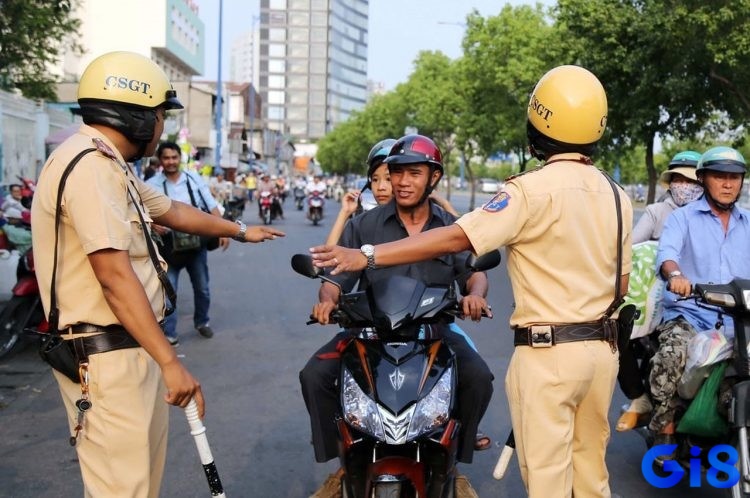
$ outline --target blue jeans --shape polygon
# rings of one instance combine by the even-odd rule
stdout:
[[[207,249],[201,248],[194,257],[186,259],[186,263],[179,265],[169,265],[167,273],[170,281],[177,293],[179,275],[182,268],[186,269],[192,283],[194,299],[194,325],[196,328],[209,322],[209,318],[208,313],[210,305],[209,278],[207,259]],[[171,337],[176,337],[177,313],[176,311],[164,319],[164,331],[166,336]]]

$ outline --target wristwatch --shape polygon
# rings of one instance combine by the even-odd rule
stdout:
[[[232,237],[235,240],[243,243],[247,242],[245,238],[246,234],[247,228],[246,224],[240,220],[236,220],[235,223],[240,227],[239,232]]]
[[[374,256],[375,252],[374,246],[370,244],[366,244],[361,246],[360,250],[362,254],[366,256],[367,260],[367,269],[372,270],[376,268]]]
[[[669,272],[667,278],[667,280],[671,280],[673,278],[678,276],[682,276],[682,272],[678,270],[674,270],[676,271]]]

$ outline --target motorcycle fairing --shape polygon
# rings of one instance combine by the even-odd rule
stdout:
[[[419,401],[433,389],[446,369],[454,365],[453,353],[443,341],[408,341],[397,347],[407,354],[393,355],[391,351],[395,346],[389,346],[378,340],[354,339],[342,354],[342,365],[349,370],[359,386],[369,397],[394,415],[399,415]]]
[[[437,311],[442,309],[443,302],[450,290],[446,287],[427,287],[420,281],[404,276],[393,276],[389,278],[372,282],[366,291],[368,300],[371,306],[373,323],[379,334],[386,336],[388,332],[395,332],[406,323],[412,322],[420,318],[432,318]]]

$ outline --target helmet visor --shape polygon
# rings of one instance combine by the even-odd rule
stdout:
[[[173,110],[184,109],[184,107],[181,103],[177,98],[176,90],[171,89],[166,91],[164,104],[162,105],[168,110]]]

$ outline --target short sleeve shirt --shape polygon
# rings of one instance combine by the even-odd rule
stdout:
[[[559,154],[551,158],[545,166],[508,180],[503,190],[483,206],[463,216],[456,222],[465,232],[478,255],[503,246],[507,249],[507,264],[515,301],[515,308],[511,317],[511,325],[521,327],[542,323],[582,323],[599,320],[614,299],[618,243],[622,245],[622,275],[628,274],[631,269],[632,204],[622,188],[618,188],[622,212],[622,239],[617,241],[617,217],[614,193],[608,180],[597,168],[579,161],[579,154]]]
[[[146,183],[155,189],[167,195],[171,199],[177,200],[204,210],[208,212],[212,211],[217,206],[217,202],[212,195],[208,186],[201,176],[193,172],[187,171],[182,171],[175,182],[168,180],[164,174],[160,172],[149,179]],[[191,201],[190,192],[192,192],[195,205]]]
[[[81,151],[94,146],[93,137],[102,140],[115,154],[115,160],[97,150],[84,156],[72,170],[65,185],[61,204],[62,214],[59,230],[56,287],[56,296],[60,312],[58,328],[63,329],[78,323],[88,323],[103,326],[119,323],[109,306],[88,259],[88,255],[103,249],[127,250],[134,272],[143,285],[155,317],[160,321],[164,316],[165,298],[163,290],[148,252],[146,236],[150,236],[150,227],[143,227],[135,206],[128,193],[128,188],[140,205],[146,224],[170,210],[171,201],[168,197],[143,183],[132,171],[112,143],[94,128],[83,125],[78,132],[63,143],[51,154],[40,174],[32,207],[32,233],[37,278],[44,307],[49,313],[55,238],[55,213],[57,196],[61,175],[73,158]],[[166,268],[164,261],[160,259],[161,267]]]
[[[396,275],[407,276],[421,281],[430,286],[451,286],[458,276],[464,273],[466,261],[470,254],[466,251],[457,255],[447,255],[427,261],[411,264],[377,268],[372,270],[367,269],[360,273],[343,273],[332,277],[346,292],[350,291],[359,279],[359,290],[365,290],[372,282]],[[347,224],[339,242],[342,247],[359,248],[365,244],[375,245],[407,238],[409,234],[397,214],[395,199],[390,202],[354,217]],[[431,214],[422,231],[452,225],[456,218],[430,201]],[[461,290],[464,290],[467,277],[463,276],[458,282]]]

